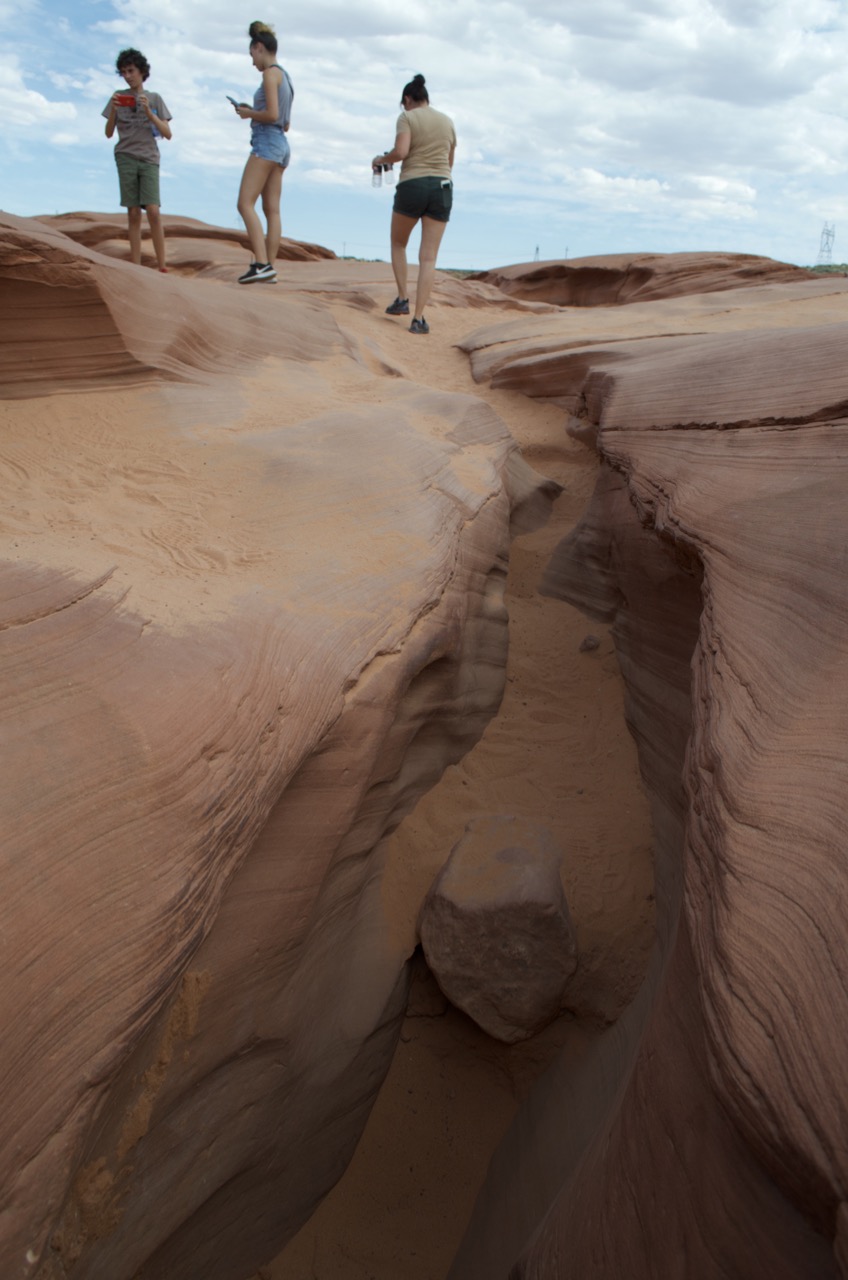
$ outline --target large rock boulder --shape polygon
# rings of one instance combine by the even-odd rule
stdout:
[[[551,1021],[560,1011],[567,981],[577,967],[576,939],[560,876],[561,854],[547,830],[525,819],[502,816],[476,819],[470,823],[429,892],[421,913],[420,934],[426,959],[445,995],[490,1035],[509,1044],[527,1038]]]

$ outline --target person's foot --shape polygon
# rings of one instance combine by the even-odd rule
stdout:
[[[402,299],[398,296],[394,302],[385,309],[385,313],[391,315],[409,315],[409,299]]]
[[[257,281],[270,281],[276,279],[276,273],[270,263],[265,263],[253,262],[248,269],[238,279],[238,283],[243,284],[251,283]]]
[[[409,332],[415,334],[429,334],[429,326],[423,316],[419,319],[413,319],[409,327]]]

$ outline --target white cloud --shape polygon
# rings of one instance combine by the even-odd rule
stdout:
[[[389,196],[371,197],[367,182],[370,155],[391,143],[401,86],[418,70],[426,73],[434,104],[454,116],[458,131],[456,215],[445,247],[465,233],[470,252],[486,252],[484,229],[504,224],[504,248],[531,223],[587,252],[613,252],[640,237],[649,250],[719,244],[811,260],[818,233],[807,210],[842,207],[842,178],[848,164],[848,14],[841,0],[569,0],[535,0],[526,7],[515,0],[436,0],[425,6],[401,6],[394,0],[293,0],[278,27],[281,60],[291,72],[296,91],[291,140],[294,157],[284,199],[303,239],[321,239],[385,238],[368,221],[387,217]],[[15,181],[24,182],[26,150],[57,147],[57,164],[75,144],[115,200],[110,154],[99,112],[117,82],[113,58],[128,43],[142,49],[154,67],[150,85],[162,93],[174,116],[174,141],[161,144],[169,175],[164,207],[216,222],[233,220],[235,192],[248,147],[248,128],[234,117],[223,95],[250,96],[258,81],[248,56],[246,27],[254,11],[235,14],[228,0],[83,0],[71,11],[56,0],[40,0],[43,22],[21,35],[20,6],[0,0],[0,44],[14,51],[0,56],[0,113],[16,123],[0,143],[15,154]],[[67,171],[69,207],[83,207],[73,195],[73,175]]]
[[[0,58],[0,116],[3,120],[5,128],[13,131],[55,127],[57,119],[76,117],[76,108],[72,101],[51,101],[41,93],[28,87],[19,61],[14,55],[2,54]]]

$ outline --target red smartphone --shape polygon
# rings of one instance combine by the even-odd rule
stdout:
[[[130,94],[118,94],[116,99],[119,106],[126,107],[132,107],[136,106],[136,99],[134,95]]]

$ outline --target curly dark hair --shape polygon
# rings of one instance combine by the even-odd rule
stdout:
[[[135,66],[141,72],[143,81],[146,81],[150,75],[150,66],[147,60],[142,53],[132,47],[121,51],[117,57],[116,62],[116,70],[120,74],[125,66]]]

